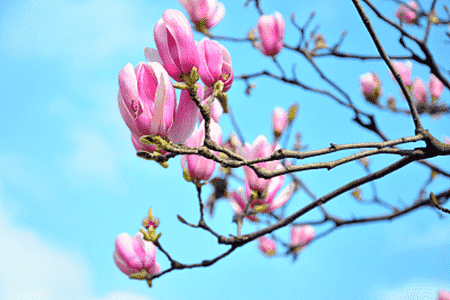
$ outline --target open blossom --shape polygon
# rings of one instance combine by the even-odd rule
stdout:
[[[152,242],[144,241],[142,233],[138,233],[134,236],[130,236],[126,233],[122,233],[117,236],[115,244],[114,261],[118,268],[127,275],[138,272],[145,269],[151,274],[158,274],[160,270],[160,266],[156,261],[156,247]]]
[[[411,85],[411,78],[412,64],[409,63],[405,64],[401,62],[397,61],[394,61],[393,64],[394,67],[399,74],[403,82],[407,87]],[[392,79],[393,78],[394,78],[392,74],[391,72]]]
[[[169,77],[167,73],[159,63],[155,62],[147,63],[141,62],[134,68],[130,63],[125,66],[119,74],[119,85],[118,102],[121,115],[132,134],[132,139],[136,149],[148,151],[154,150],[153,146],[142,144],[138,139],[143,135],[160,135],[162,138],[168,136],[171,141],[175,143],[183,143],[193,131],[197,118],[198,109],[190,98],[188,91],[181,91],[180,101],[177,108],[175,92]],[[203,89],[199,87],[198,94],[202,98]]]
[[[206,181],[209,180],[213,173],[215,168],[216,162],[210,159],[208,159],[199,155],[183,155],[181,159],[182,168],[187,171],[191,180],[197,179]],[[195,129],[191,136],[186,141],[185,145],[189,147],[197,147],[203,145],[204,138],[205,134],[205,121],[202,121],[200,127]],[[211,119],[210,125],[210,129],[211,139],[215,142],[220,146],[222,145],[222,131],[219,125],[212,120]]]
[[[420,78],[416,78],[413,83],[412,86],[413,93],[419,105],[420,104],[425,104],[426,102],[427,94],[425,88],[425,86],[423,82]]]
[[[402,23],[411,24],[415,23],[416,20],[418,16],[418,4],[414,1],[410,1],[409,3],[408,1],[408,6],[401,4],[395,14],[396,16]]]
[[[285,27],[285,22],[283,16],[279,13],[275,11],[275,15],[262,15],[258,20],[257,26],[259,35],[261,41],[260,45],[260,49],[264,55],[269,56],[273,56],[279,53],[283,46],[283,42]]]
[[[258,241],[258,247],[260,251],[264,254],[268,256],[272,256],[275,255],[276,251],[276,243],[273,241],[263,236],[264,237],[259,238]]]
[[[208,89],[205,94],[205,98],[210,96],[212,94],[214,85],[217,81],[221,80],[224,84],[223,92],[226,92],[230,89],[233,82],[233,71],[231,65],[231,57],[227,49],[222,45],[215,41],[213,41],[207,38],[205,38],[197,43],[197,47],[200,59],[200,62],[198,70],[198,74],[205,85]]]
[[[361,75],[359,79],[361,91],[366,99],[368,101],[375,104],[377,103],[379,98],[382,93],[381,84],[381,82],[379,78],[375,72],[371,72],[373,73],[368,73]]]
[[[448,291],[439,291],[438,298],[438,300],[450,300],[450,292]]]
[[[283,109],[279,107],[277,107],[273,110],[272,117],[272,124],[274,132],[275,137],[279,138],[287,126],[288,124],[288,113]]]
[[[429,87],[430,93],[433,99],[439,99],[443,91],[444,87],[443,83],[433,74],[430,74],[429,85]]]
[[[305,246],[307,244],[312,241],[315,235],[315,232],[313,227],[309,225],[303,225],[299,226],[292,226],[291,231],[291,244],[293,247],[297,247],[301,248]]]
[[[277,147],[276,143],[272,145],[268,142],[266,137],[263,135],[259,135],[255,140],[252,145],[245,143],[244,147],[238,149],[240,155],[241,155],[248,160],[266,157],[271,156]],[[244,170],[246,178],[248,182],[250,189],[255,191],[264,192],[269,184],[270,180],[258,177],[258,176],[250,167],[244,166]],[[270,161],[266,162],[255,163],[258,166],[270,170],[274,170],[280,162],[277,161]]]
[[[160,57],[167,72],[175,81],[183,81],[183,76],[191,72],[192,68],[195,67],[198,69],[200,61],[192,31],[189,23],[185,16],[180,11],[172,9],[168,9],[163,14],[163,18],[156,23],[154,30],[154,38]]]
[[[218,24],[222,19],[225,13],[225,9],[224,5],[216,0],[178,0],[185,8],[188,13],[191,20],[196,26],[201,25],[208,29]]]
[[[271,178],[269,184],[266,195],[262,198],[254,199],[251,203],[249,207],[252,208],[263,205],[266,205],[266,208],[261,212],[265,213],[269,213],[283,206],[292,196],[295,190],[295,186],[294,182],[289,185],[276,197],[276,195],[284,184],[285,176],[283,175],[277,177]],[[248,185],[248,182],[245,183],[246,192],[240,186],[237,191],[231,191],[229,194],[229,200],[232,207],[236,214],[240,215],[244,213],[245,208],[248,202],[251,198],[251,191]],[[256,221],[256,217],[254,215],[250,215],[246,218],[253,221]]]

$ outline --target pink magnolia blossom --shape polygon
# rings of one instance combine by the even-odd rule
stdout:
[[[188,91],[181,91],[180,101],[177,108],[175,92],[169,77],[167,73],[159,63],[155,62],[147,63],[141,62],[135,68],[130,64],[126,65],[119,74],[119,88],[118,99],[119,109],[122,117],[132,133],[132,140],[136,149],[147,151],[151,151],[155,150],[153,146],[142,144],[138,139],[143,135],[160,135],[162,138],[168,136],[171,141],[177,144],[182,143],[189,137],[193,130],[197,119],[198,109],[190,98]],[[201,86],[197,91],[198,96],[203,98],[203,89]]]
[[[250,207],[251,208],[262,205],[268,206],[261,212],[265,213],[269,213],[279,208],[285,204],[292,196],[295,189],[295,185],[296,184],[292,183],[288,186],[275,198],[276,195],[283,185],[284,184],[285,176],[284,175],[276,177],[269,180],[270,182],[267,191],[267,195],[263,198],[255,199],[251,202]],[[229,200],[232,207],[236,214],[242,215],[248,202],[251,198],[251,189],[250,191],[247,181],[246,184],[246,193],[240,186],[237,191],[231,191],[229,194]],[[246,218],[253,221],[257,221],[255,215],[251,215]]]
[[[416,78],[413,82],[412,87],[413,93],[419,105],[427,103],[426,102],[427,95],[426,91],[425,86],[423,82],[420,78]]]
[[[444,136],[444,143],[445,143],[449,145],[450,145],[450,137]]]
[[[273,56],[279,53],[283,46],[283,42],[285,27],[285,22],[283,16],[279,13],[275,11],[275,15],[263,15],[259,18],[257,26],[259,35],[261,42],[259,46],[262,53],[267,56]]]
[[[272,117],[272,124],[274,132],[275,137],[279,138],[287,126],[288,124],[288,113],[283,109],[279,107],[277,107],[273,110]]]
[[[402,80],[406,86],[410,86],[411,82],[411,76],[412,68],[412,64],[409,63],[405,64],[401,62],[397,61],[394,61],[393,64],[394,67],[399,74]],[[391,72],[391,77],[395,80],[392,73]]]
[[[302,248],[303,247],[307,244],[312,241],[315,235],[315,232],[313,227],[309,225],[303,225],[299,226],[292,226],[291,231],[291,245],[294,247],[298,247]]]
[[[223,92],[226,92],[230,89],[233,82],[233,71],[231,65],[231,57],[227,49],[222,45],[215,41],[213,41],[207,38],[205,38],[197,43],[197,47],[200,59],[200,65],[199,63],[198,73],[203,82],[208,89],[205,94],[205,98],[210,96],[212,94],[214,85],[217,81],[221,80],[224,84]]]
[[[443,83],[433,74],[430,74],[429,85],[429,87],[430,93],[433,99],[439,99],[443,91],[444,87]]]
[[[156,261],[156,247],[152,242],[144,241],[142,233],[138,233],[134,236],[130,236],[126,233],[122,233],[117,236],[115,244],[114,261],[118,268],[127,275],[138,272],[145,269],[151,274],[158,274],[160,270],[160,266]]]
[[[198,155],[183,155],[181,159],[181,164],[183,169],[187,171],[191,179],[203,180],[205,181],[209,180],[213,173],[215,168],[216,162],[214,161]],[[189,147],[197,147],[203,145],[204,138],[205,134],[205,123],[203,120],[200,127],[195,129],[191,136],[186,141],[185,145]],[[222,145],[222,131],[219,125],[212,120],[211,119],[210,126],[210,132],[212,140],[220,146]]]
[[[445,291],[441,290],[443,291],[439,291],[438,298],[438,300],[450,300],[450,293],[449,291]]]
[[[276,251],[276,243],[273,241],[263,236],[264,237],[262,237],[258,239],[258,247],[261,252],[269,257],[275,255]]]
[[[418,9],[419,11],[418,4],[414,1],[410,1],[407,6],[406,6],[401,3],[395,14],[398,19],[403,23],[407,24],[411,24],[415,23],[418,16]]]
[[[263,135],[259,135],[255,140],[252,145],[245,143],[244,147],[239,149],[239,154],[248,160],[260,158],[267,157],[273,154],[277,147],[276,143],[272,145],[268,142],[266,137]],[[244,166],[244,170],[249,186],[251,190],[255,190],[263,193],[269,184],[270,180],[258,177],[257,175],[250,167]],[[270,161],[266,162],[255,163],[256,165],[262,168],[273,170],[276,168],[279,163],[278,161]]]
[[[180,11],[172,9],[168,9],[163,14],[163,18],[156,23],[154,30],[154,35],[155,41],[160,57],[163,62],[164,67],[172,78],[177,81],[183,81],[183,76],[191,72],[192,68],[195,67],[198,69],[200,61],[192,31],[189,23],[185,16]]]
[[[197,25],[200,23],[208,29],[218,24],[222,19],[225,13],[225,9],[224,5],[216,0],[178,0],[185,8],[188,13],[190,18],[193,23]]]
[[[361,75],[359,79],[361,91],[366,99],[368,101],[372,103],[377,103],[379,98],[382,93],[381,84],[381,82],[379,78],[375,72],[371,72],[373,73],[368,73]]]

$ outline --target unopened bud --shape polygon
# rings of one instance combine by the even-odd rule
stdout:
[[[290,106],[288,114],[288,120],[289,124],[293,122],[293,121],[296,117],[299,109],[299,105],[296,103],[295,103]]]

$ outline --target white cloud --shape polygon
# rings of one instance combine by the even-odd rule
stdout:
[[[448,290],[450,282],[446,284],[442,282],[440,283],[424,279],[420,279],[411,282],[401,287],[393,288],[379,288],[377,291],[373,292],[373,299],[382,300],[422,300],[426,299],[429,300],[433,300],[437,299],[438,292],[441,290]]]
[[[147,298],[123,292],[117,292],[101,298],[92,296],[91,272],[84,259],[74,251],[61,248],[43,240],[32,231],[15,227],[12,223],[12,213],[5,210],[1,202],[1,183],[0,185],[0,234],[2,259],[0,261],[0,298],[6,300],[72,299],[89,300],[143,300]]]

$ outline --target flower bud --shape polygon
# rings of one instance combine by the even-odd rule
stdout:
[[[273,241],[263,236],[264,237],[259,238],[258,243],[258,247],[261,252],[269,257],[275,255],[276,251],[276,243]]]
[[[278,139],[282,134],[288,124],[288,116],[287,112],[283,109],[279,107],[277,107],[273,110],[272,117],[272,123],[274,134],[274,136]]]
[[[293,250],[297,253],[303,249],[305,245],[306,245],[312,241],[315,235],[315,232],[313,227],[309,225],[303,225],[299,226],[292,226],[291,231],[291,246],[295,247],[297,249]]]
[[[408,24],[412,24],[416,22],[418,15],[418,4],[414,1],[410,1],[409,3],[408,1],[408,6],[401,4],[395,14],[398,19],[403,23]]]
[[[435,102],[441,95],[443,91],[444,87],[443,83],[433,74],[430,74],[429,85],[429,89],[432,99],[433,102]]]
[[[223,4],[214,0],[178,0],[185,8],[189,15],[190,19],[196,26],[197,30],[202,31],[203,28],[208,29],[216,25],[221,21],[223,17],[225,12],[225,8]]]
[[[115,244],[114,261],[118,268],[124,273],[128,275],[142,271],[143,269],[147,270],[149,274],[157,274],[160,270],[160,266],[156,261],[156,248],[153,243],[145,241],[142,233],[138,233],[134,236],[130,236],[126,233],[122,233],[117,236]]]
[[[279,53],[283,46],[283,42],[285,27],[285,22],[283,16],[279,13],[275,11],[275,15],[263,15],[259,18],[257,26],[259,35],[261,41],[259,45],[259,48],[264,55],[269,56],[274,56]]]
[[[360,82],[361,91],[367,101],[374,104],[378,104],[378,100],[382,92],[381,86],[381,82],[376,73],[372,72],[373,73],[368,73],[361,75],[359,80]]]
[[[424,105],[426,102],[427,95],[426,93],[425,86],[423,82],[420,78],[416,78],[413,82],[412,86],[412,90],[418,104],[419,105]]]

